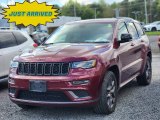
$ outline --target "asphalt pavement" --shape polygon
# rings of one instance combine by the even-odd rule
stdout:
[[[158,54],[154,54],[153,57],[153,76],[151,85],[143,87],[137,85],[136,81],[133,81],[119,91],[119,93],[116,110],[113,114],[106,116],[108,115],[98,115],[94,113],[93,113],[91,108],[51,108],[37,107],[33,109],[25,110],[22,109],[18,107],[13,103],[9,100],[7,93],[7,83],[0,83],[0,120],[160,120],[160,53]]]

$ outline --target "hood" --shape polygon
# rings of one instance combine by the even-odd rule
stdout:
[[[34,50],[27,53],[23,53],[20,57],[24,59],[30,59],[28,58],[32,59],[37,57],[38,58],[52,58],[56,59],[61,58],[68,58],[73,57],[71,58],[75,57],[74,58],[90,56],[97,55],[110,49],[111,45],[110,43],[99,44],[83,43],[74,44],[62,43],[58,43],[60,44],[55,44],[48,46],[41,46]]]

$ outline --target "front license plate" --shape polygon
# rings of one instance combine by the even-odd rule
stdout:
[[[39,92],[46,92],[47,88],[46,87],[46,81],[30,81],[30,83],[29,87],[30,91]]]

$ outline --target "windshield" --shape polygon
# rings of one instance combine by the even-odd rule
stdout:
[[[113,32],[113,24],[109,23],[87,23],[85,24],[71,24],[65,25],[61,27],[52,34],[44,44],[64,43],[103,43],[110,42],[112,40]]]

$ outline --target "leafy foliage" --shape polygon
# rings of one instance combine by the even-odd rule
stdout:
[[[116,8],[120,9],[120,16],[123,17],[130,17],[136,19],[140,21],[145,22],[145,12],[144,8],[145,8],[144,4],[144,0],[123,0],[123,1],[119,3],[108,4],[104,1],[106,0],[99,0],[98,2],[87,5],[82,5],[78,3],[73,1],[74,0],[69,0],[61,9],[61,14],[67,16],[73,16],[75,15],[74,13],[76,12],[76,16],[80,16],[83,19],[90,19],[95,18],[95,11],[96,13],[96,17],[99,18],[104,18],[115,17],[115,10]],[[147,0],[147,5],[149,22],[160,20],[160,0]]]

